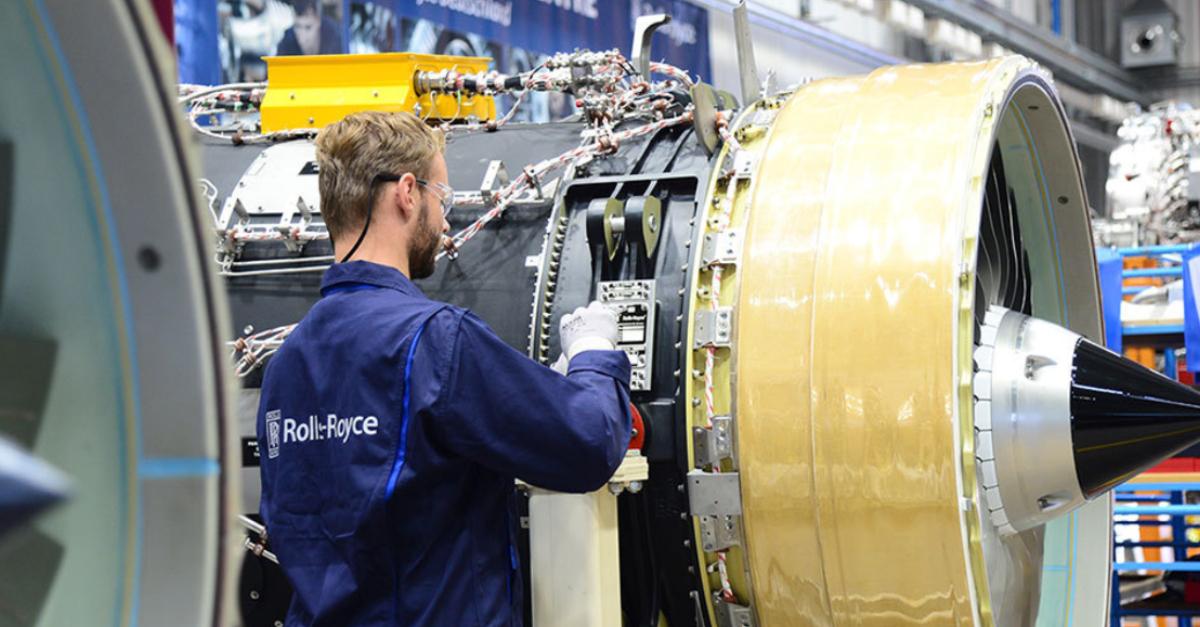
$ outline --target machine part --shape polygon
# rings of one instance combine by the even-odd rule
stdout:
[[[649,80],[651,68],[651,49],[654,32],[671,21],[671,15],[661,14],[641,15],[635,21],[632,48],[633,53],[632,64],[639,74],[645,79]]]
[[[220,222],[216,226],[223,228],[230,228],[235,217],[240,218],[263,214],[292,214],[298,197],[304,201],[308,207],[319,208],[318,179],[315,155],[310,143],[293,141],[276,144],[261,152],[243,175],[237,186],[230,190],[223,203]],[[279,190],[289,190],[290,195],[280,195]],[[233,209],[240,204],[240,212]]]
[[[751,607],[728,602],[718,598],[713,600],[717,614],[717,627],[755,627],[755,623]]]
[[[702,244],[702,250],[701,263],[706,267],[716,265],[735,265],[740,256],[742,235],[740,229],[731,229],[721,232],[712,232],[705,234]]]
[[[632,391],[649,391],[653,370],[656,321],[655,282],[647,280],[602,282],[598,284],[598,300],[612,310],[617,317],[618,327],[617,349],[624,351],[629,358],[632,367],[630,387]]]
[[[632,196],[624,202],[624,228],[630,243],[638,245],[646,258],[653,256],[657,247],[662,220],[661,200],[654,196]]]
[[[639,452],[629,451],[607,487],[588,494],[563,494],[529,486],[529,515],[532,609],[533,625],[578,625],[582,627],[622,627],[617,497],[625,488],[637,493],[648,476],[648,465]]]
[[[700,548],[707,552],[724,551],[732,547],[741,545],[741,533],[740,518],[742,513],[739,480],[737,472],[725,473],[694,470],[688,473],[688,494],[691,512],[697,519],[700,532]]]
[[[701,549],[707,552],[725,551],[733,547],[741,545],[741,534],[740,517],[733,515],[702,515],[697,517],[700,531]]]
[[[732,433],[732,419],[728,416],[717,416],[712,419],[712,426],[708,428],[698,426],[693,428],[693,451],[697,468],[710,468],[731,457],[733,452]]]
[[[692,514],[698,516],[720,516],[741,515],[742,507],[738,472],[706,472],[699,470],[694,470],[688,473],[688,493]]]
[[[1136,113],[1125,119],[1117,131],[1121,142],[1110,154],[1108,179],[1106,183],[1107,205],[1107,220],[1096,222],[1097,245],[1137,245],[1193,241],[1200,233],[1200,214],[1197,210],[1200,190],[1200,112],[1180,103],[1164,102],[1152,106],[1149,111]]]
[[[1099,307],[1083,189],[1072,140],[1046,78],[1023,59],[1005,58],[982,64],[885,68],[865,77],[815,81],[798,89],[774,118],[753,181],[753,200],[742,257],[734,339],[738,406],[735,425],[749,571],[773,584],[755,588],[753,607],[762,624],[786,624],[797,615],[818,623],[882,625],[933,620],[933,616],[962,616],[979,625],[1021,625],[1037,614],[1050,625],[1102,625],[1108,604],[1108,541],[1101,530],[1110,524],[1109,503],[1100,500],[1046,526],[1046,563],[1067,564],[1067,571],[1038,574],[1042,560],[1023,543],[993,541],[975,461],[973,374],[977,265],[993,266],[980,232],[1012,249],[1019,234],[1023,249],[1002,259],[1030,259],[1029,300],[1033,315],[1091,337],[1100,337]],[[993,159],[1002,159],[1018,220],[1003,228],[980,225]],[[1021,297],[1014,281],[1021,270],[1005,261],[994,296]],[[846,350],[846,337],[889,357],[873,367]],[[1078,550],[1062,543],[1061,524],[1074,531]],[[905,528],[905,541],[871,530]],[[1069,602],[1076,609],[1070,621],[1055,612]],[[884,554],[902,568],[881,567]],[[780,199],[794,199],[780,212]]]
[[[587,211],[587,220],[588,238],[591,245],[597,248],[602,247],[607,260],[611,261],[615,258],[621,245],[625,229],[624,212],[624,203],[616,198],[594,199],[589,205]]]
[[[733,331],[733,309],[726,306],[697,311],[696,315],[693,347],[699,348],[703,347],[726,348],[731,346]]]
[[[979,347],[975,349],[975,450],[984,494],[983,503],[992,522],[1002,536],[1037,527],[1082,505],[1086,500],[1079,487],[1072,449],[1070,401],[1074,351],[1080,336],[1057,325],[994,306],[986,314]]]
[[[496,114],[494,99],[489,96],[466,93],[444,94],[431,90],[422,91],[414,81],[418,73],[485,73],[491,60],[486,58],[405,53],[364,54],[266,57],[270,84],[263,99],[261,117],[262,130],[267,133],[301,129],[319,129],[353,112],[367,110],[406,111],[439,121],[464,120],[493,120]]]
[[[130,0],[66,1],[0,3],[0,39],[6,43],[0,76],[10,86],[0,97],[0,136],[12,144],[8,235],[0,250],[6,277],[0,295],[0,335],[34,340],[38,355],[0,350],[1,370],[46,369],[45,387],[21,401],[20,411],[43,408],[16,437],[30,440],[29,453],[68,477],[72,494],[49,515],[35,518],[0,553],[0,622],[27,625],[150,625],[211,626],[236,624],[235,569],[242,555],[232,514],[239,510],[236,471],[238,460],[228,393],[227,302],[212,267],[212,220],[196,185],[193,137],[179,122],[179,105],[167,80],[175,75],[174,55],[149,4]],[[0,419],[0,432],[7,436],[11,423]]]
[[[742,99],[743,103],[749,105],[760,98],[760,81],[758,77],[748,10],[745,0],[740,0],[733,10],[734,29],[738,68]]]
[[[695,108],[693,125],[706,151],[710,154],[714,153],[720,141],[719,135],[716,129],[718,108],[716,92],[712,86],[704,83],[698,83],[690,88],[690,95]]]
[[[1086,498],[1093,499],[1165,459],[1193,445],[1200,437],[1200,395],[1195,390],[1119,356],[1082,338],[1075,347],[1070,399],[1071,432],[1075,466],[1080,488]]]
[[[1179,16],[1164,0],[1138,0],[1123,12],[1120,22],[1120,60],[1123,68],[1139,68],[1177,64],[1179,60],[1179,50],[1181,39],[1178,31],[1179,23]]]
[[[69,482],[63,474],[45,462],[27,453],[6,438],[0,436],[0,536],[27,522],[42,511],[67,498]]]

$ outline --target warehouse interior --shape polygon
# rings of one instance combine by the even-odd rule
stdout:
[[[1200,4],[1183,0],[17,0],[0,4],[0,625],[525,625],[530,627],[1189,627],[1200,617]],[[381,112],[415,122],[444,167],[375,174],[348,241],[337,216],[332,128]],[[412,244],[382,239],[395,225],[390,191],[406,184],[445,226],[416,265]],[[381,288],[332,286],[341,272],[391,276],[392,291],[441,307],[413,330],[389,336],[401,313],[377,302]],[[453,311],[494,341],[459,359],[460,342],[441,342],[435,317]],[[599,452],[564,435],[576,423],[616,439],[600,477],[581,460]],[[379,352],[394,371],[340,362],[339,342]],[[342,302],[348,336],[317,337],[318,312]],[[459,410],[490,437],[435,430]],[[371,410],[337,404],[367,389],[387,400]],[[376,251],[405,245],[405,263],[381,269]],[[460,531],[470,540],[441,556],[435,543]],[[602,372],[608,396],[580,392]]]

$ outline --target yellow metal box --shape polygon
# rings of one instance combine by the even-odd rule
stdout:
[[[370,110],[412,112],[432,120],[495,119],[495,103],[492,97],[417,93],[414,77],[420,71],[439,72],[445,70],[466,74],[486,72],[491,59],[483,57],[467,57],[405,53],[382,53],[378,54],[358,54],[267,57],[268,85],[261,108],[262,131],[266,133],[279,131],[322,127],[354,112]]]

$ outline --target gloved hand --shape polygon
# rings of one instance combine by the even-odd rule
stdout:
[[[565,354],[561,352],[559,358],[549,367],[555,371],[562,375],[566,376],[568,373],[569,364]]]
[[[598,302],[594,301],[586,307],[577,308],[573,313],[564,315],[560,321],[560,336],[563,352],[569,360],[579,353],[589,350],[615,350],[618,337],[617,320],[615,314]]]

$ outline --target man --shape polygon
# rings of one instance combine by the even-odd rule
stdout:
[[[277,47],[276,54],[281,56],[289,55],[335,54],[344,53],[339,25],[332,19],[321,16],[318,0],[293,0],[293,7],[295,14],[293,26],[285,31]]]
[[[555,491],[586,492],[603,487],[623,458],[631,433],[628,390],[630,366],[623,352],[615,351],[616,320],[597,303],[564,317],[560,333],[568,366],[566,377],[534,362],[500,341],[481,320],[463,309],[427,299],[410,280],[430,276],[445,232],[450,200],[442,137],[409,113],[357,113],[325,128],[317,138],[321,208],[339,260],[324,274],[321,299],[302,320],[266,368],[258,419],[263,489],[261,512],[270,534],[270,543],[295,591],[288,626],[414,625],[429,626],[521,625],[522,590],[515,548],[514,477]]]

